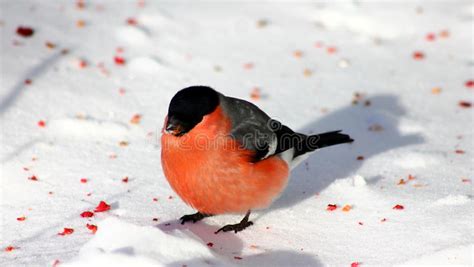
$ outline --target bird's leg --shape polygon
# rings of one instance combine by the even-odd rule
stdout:
[[[185,224],[186,222],[191,221],[194,223],[203,219],[206,217],[209,217],[213,215],[209,214],[206,214],[198,212],[197,213],[188,215],[185,215],[180,218],[181,222],[181,224]]]
[[[251,212],[249,209],[245,216],[241,221],[240,223],[236,224],[232,224],[226,225],[215,232],[215,234],[219,233],[221,231],[226,232],[231,231],[235,231],[235,233],[236,233],[243,230],[249,226],[253,225],[253,222],[249,221],[249,216]]]

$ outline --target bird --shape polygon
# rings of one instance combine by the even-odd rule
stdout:
[[[265,209],[282,193],[287,184],[290,171],[317,149],[355,141],[351,137],[340,130],[311,135],[307,135],[293,131],[287,126],[272,118],[255,105],[245,100],[227,96],[210,87],[201,85],[187,87],[178,91],[171,100],[161,133],[161,163],[164,174],[171,187],[183,201],[197,211],[193,214],[185,215],[180,218],[181,224],[188,222],[195,223],[207,217],[223,214],[246,214],[239,223],[225,225],[214,233],[233,231],[239,232],[254,224],[250,219],[251,211]]]

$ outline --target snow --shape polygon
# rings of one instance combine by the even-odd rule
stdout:
[[[1,217],[0,266],[48,266],[57,261],[66,266],[347,266],[359,261],[362,266],[399,265],[473,265],[474,213],[472,184],[474,160],[473,109],[459,106],[460,101],[474,102],[473,89],[465,84],[474,78],[473,31],[474,5],[469,1],[447,2],[363,2],[359,1],[284,3],[215,2],[123,1],[85,1],[85,8],[78,8],[78,2],[48,1],[36,2],[5,0],[0,2],[1,60],[0,112],[1,142],[0,211]],[[353,144],[327,148],[317,152],[293,170],[287,189],[270,208],[251,214],[254,225],[240,233],[213,234],[223,225],[238,222],[244,215],[224,215],[212,217],[195,224],[180,225],[177,218],[194,212],[173,193],[161,171],[159,136],[169,100],[180,88],[198,84],[210,85],[225,94],[252,101],[273,117],[304,134],[342,129],[356,140]],[[93,211],[102,199],[111,205],[111,210],[86,218],[79,216],[83,211]],[[33,36],[25,38],[15,34],[19,25],[33,27]],[[251,99],[251,93],[255,87],[261,88],[261,99]],[[72,235],[59,236],[64,228],[74,228]],[[426,56],[419,61],[412,58],[416,50]],[[123,66],[113,62],[116,55],[125,58]],[[98,225],[98,231],[94,235],[85,224]],[[334,211],[326,210],[328,204],[338,205]],[[137,20],[136,26],[126,22],[129,17]],[[436,37],[432,42],[425,38],[430,32]],[[138,121],[130,122],[137,113],[143,117]],[[54,49],[47,48],[46,41],[55,44]],[[45,127],[37,125],[43,119]]]

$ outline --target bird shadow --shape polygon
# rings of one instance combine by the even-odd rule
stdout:
[[[190,236],[209,248],[216,258],[199,258],[183,261],[177,261],[166,265],[167,267],[196,266],[230,266],[234,265],[245,266],[322,266],[315,255],[287,250],[268,250],[258,253],[246,256],[242,256],[244,245],[243,241],[239,238],[237,234],[232,233],[224,234],[214,234],[219,228],[218,226],[210,225],[202,221],[194,224],[188,223],[183,225],[177,220],[170,220],[155,226],[167,234],[172,234],[179,231],[185,233],[188,231],[192,233]]]
[[[17,82],[3,99],[0,100],[0,117],[7,111],[10,106],[12,106],[19,97],[24,90],[23,90],[26,85],[25,80],[29,79],[34,80],[40,76],[44,73],[60,59],[63,54],[59,52],[50,56],[37,65],[29,69],[23,77],[19,80]]]
[[[402,134],[399,129],[399,118],[406,113],[404,108],[400,105],[396,96],[392,95],[377,95],[366,99],[368,104],[353,104],[332,112],[300,129],[301,133],[312,134],[341,129],[355,140],[352,144],[346,144],[318,150],[299,166],[293,170],[286,189],[267,211],[290,207],[322,191],[336,179],[355,174],[359,168],[363,165],[365,160],[390,150],[411,145],[420,144],[424,142],[423,136],[416,134]],[[363,156],[363,160],[356,158]],[[367,181],[370,183],[375,181]]]
[[[171,234],[178,231],[185,232],[186,230],[192,233],[192,237],[205,245],[211,243],[214,249],[213,251],[220,255],[238,255],[242,252],[243,248],[243,242],[237,235],[233,234],[213,234],[220,228],[214,225],[210,225],[202,221],[194,224],[188,223],[183,225],[177,220],[171,220],[158,224],[157,227],[161,230],[166,233]]]
[[[314,267],[323,266],[321,262],[314,255],[307,253],[301,253],[285,250],[274,250],[270,251],[248,256],[244,257],[237,257],[231,260],[233,262],[225,262],[221,264],[214,264],[214,259],[208,259],[198,258],[185,261],[178,261],[165,265],[168,267],[197,266],[246,266],[269,266],[276,267],[299,266],[305,267],[308,266]]]

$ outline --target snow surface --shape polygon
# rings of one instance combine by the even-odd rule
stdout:
[[[74,1],[28,1],[2,0],[0,11],[1,50],[0,122],[1,130],[1,215],[0,266],[49,266],[55,263],[67,266],[216,266],[238,265],[259,266],[349,266],[357,261],[361,266],[454,264],[473,266],[473,227],[473,110],[459,106],[460,101],[474,102],[473,89],[464,83],[474,78],[473,27],[474,8],[471,1],[407,2],[366,2],[244,3],[230,2],[86,1],[83,9]],[[317,152],[292,172],[288,188],[270,208],[252,215],[255,225],[240,233],[213,234],[220,226],[239,221],[243,215],[216,216],[195,224],[179,225],[177,218],[193,212],[170,189],[161,171],[159,134],[170,98],[181,88],[196,84],[209,85],[226,94],[253,101],[269,114],[295,129],[308,133],[342,129],[356,140],[353,144],[329,148]],[[85,219],[80,216],[83,211],[92,210],[103,200],[112,205],[110,210]],[[19,25],[32,27],[36,32],[26,39],[15,33]],[[250,99],[255,86],[260,88],[261,98]],[[97,224],[98,230],[94,236],[85,224]],[[73,234],[61,236],[62,228],[74,228]],[[125,65],[117,65],[114,56],[124,57]],[[358,104],[351,104],[355,92],[361,94]],[[143,115],[138,123],[129,123],[135,114]],[[414,60],[414,51],[421,51],[425,58]],[[335,211],[325,210],[328,204],[339,205]],[[434,41],[426,40],[429,33],[434,33]],[[341,211],[345,205],[352,205],[349,211]],[[48,50],[46,41],[57,46]],[[81,59],[88,66],[80,68]],[[401,204],[405,209],[392,209]],[[128,183],[121,182],[128,175]]]

